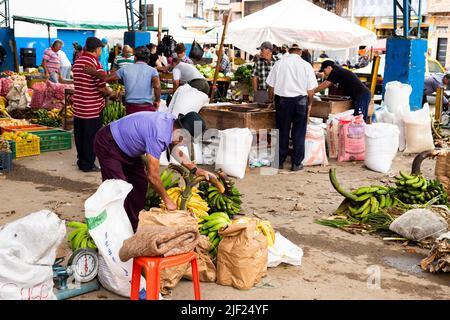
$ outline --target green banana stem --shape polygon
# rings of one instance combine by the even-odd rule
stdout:
[[[330,168],[329,173],[329,178],[335,190],[342,195],[347,198],[354,201],[357,201],[357,196],[343,189],[337,180],[336,175],[336,169],[334,168]]]
[[[421,165],[424,160],[429,157],[434,157],[438,155],[438,151],[436,150],[428,150],[430,151],[425,151],[420,153],[414,158],[412,166],[412,175],[416,176],[417,175],[421,174]]]

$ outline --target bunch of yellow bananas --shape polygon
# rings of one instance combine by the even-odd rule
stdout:
[[[273,246],[275,242],[275,232],[270,222],[271,221],[247,217],[242,217],[232,221],[232,224],[238,223],[247,223],[253,220],[256,221],[257,227],[257,231],[261,232],[267,238],[268,244],[269,247]]]
[[[48,112],[48,115],[51,120],[52,119],[57,120],[61,119],[60,111],[61,111],[60,109],[56,108],[55,108]]]
[[[65,117],[64,116],[68,119],[73,117],[73,107],[74,106],[70,105],[66,107],[66,115],[64,115],[64,108],[61,109],[57,112],[59,112],[59,116],[61,119]],[[59,109],[55,109],[53,110],[57,110]]]
[[[192,188],[192,194],[191,198],[187,201],[187,210],[195,214],[197,218],[201,221],[200,218],[208,215],[209,208],[206,201],[202,199],[199,194],[200,190],[196,188]],[[167,190],[169,196],[177,205],[178,210],[181,204],[183,188],[178,187],[174,187]],[[160,205],[161,209],[165,207],[164,201]]]
[[[3,115],[7,117],[7,118],[11,118],[11,117],[8,113],[6,109],[6,103],[7,101],[5,97],[1,96],[0,97],[0,116]]]

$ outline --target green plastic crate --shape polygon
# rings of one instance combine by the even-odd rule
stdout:
[[[16,147],[15,141],[9,140],[8,141],[12,155],[12,159],[16,159],[16,152],[15,148],[16,150],[15,145]]]
[[[62,150],[70,150],[72,147],[72,132],[60,129],[56,129],[52,130],[46,130],[29,132],[40,137],[40,152],[46,152]]]

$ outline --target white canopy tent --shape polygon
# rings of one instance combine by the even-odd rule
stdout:
[[[376,35],[372,32],[311,3],[305,0],[283,0],[277,3],[239,20],[230,23],[227,38],[230,43],[239,48],[252,54],[256,53],[260,44],[265,41],[269,41],[277,45],[296,43],[305,48],[318,50],[351,48],[361,45],[370,45],[376,42]]]

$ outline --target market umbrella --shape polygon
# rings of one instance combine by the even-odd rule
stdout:
[[[283,0],[277,3],[241,19],[233,22],[229,25],[228,38],[230,43],[243,50],[254,54],[262,42],[269,41],[277,45],[297,43],[304,48],[321,50],[330,49],[343,49],[365,44],[370,45],[376,41],[376,35],[372,32],[313,4],[305,0]]]

